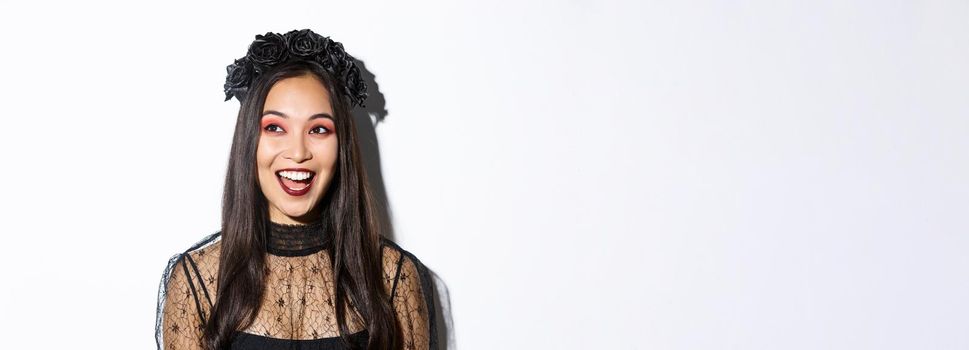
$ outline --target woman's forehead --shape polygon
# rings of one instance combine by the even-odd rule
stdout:
[[[287,118],[309,119],[320,114],[333,115],[329,94],[324,85],[316,78],[311,75],[303,75],[284,79],[275,83],[271,88],[267,96],[263,111],[264,117],[268,111],[275,111],[280,117]]]

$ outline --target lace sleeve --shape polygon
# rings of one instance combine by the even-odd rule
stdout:
[[[172,258],[162,279],[159,295],[159,305],[156,318],[156,342],[159,350],[194,350],[203,348],[201,344],[202,322],[198,300],[193,284],[197,284],[188,273],[187,253],[181,253]]]
[[[432,315],[430,311],[433,305],[430,301],[430,292],[427,288],[427,281],[428,277],[419,261],[409,254],[403,253],[398,262],[397,275],[392,289],[393,303],[402,332],[403,348],[409,350],[421,350],[433,348],[431,326],[431,319]]]

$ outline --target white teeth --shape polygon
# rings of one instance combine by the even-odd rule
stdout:
[[[281,176],[295,181],[304,180],[312,176],[310,172],[290,171],[282,171],[278,173]]]

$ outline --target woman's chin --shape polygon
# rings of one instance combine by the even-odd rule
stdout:
[[[285,204],[275,206],[279,209],[279,213],[295,220],[303,218],[308,218],[312,212],[312,206],[308,205],[305,203],[283,203]]]

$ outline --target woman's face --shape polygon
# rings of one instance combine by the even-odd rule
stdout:
[[[267,95],[261,119],[261,127],[256,157],[260,187],[269,203],[270,220],[280,223],[305,223],[318,218],[318,213],[314,209],[324,194],[333,177],[338,147],[332,108],[329,102],[329,94],[321,82],[314,76],[308,74],[281,80],[274,84]]]

